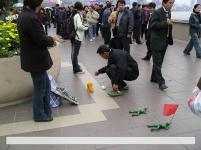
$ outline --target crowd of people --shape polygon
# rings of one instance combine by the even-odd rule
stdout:
[[[24,7],[18,18],[17,23],[20,38],[21,60],[22,69],[30,73],[32,78],[34,87],[33,94],[33,117],[35,121],[52,121],[51,109],[49,104],[50,90],[50,85],[47,73],[47,70],[51,67],[53,63],[47,48],[53,46],[55,42],[60,41],[60,37],[66,40],[70,40],[72,49],[71,52],[71,57],[74,74],[84,73],[84,71],[79,64],[78,57],[82,42],[85,38],[91,42],[99,35],[103,37],[104,41],[104,45],[99,46],[97,52],[104,59],[108,60],[108,65],[94,72],[96,76],[103,73],[106,73],[110,79],[112,84],[112,93],[108,94],[111,96],[120,96],[122,90],[128,90],[128,86],[124,80],[131,81],[136,80],[139,75],[138,63],[130,56],[130,45],[134,42],[141,44],[143,43],[142,39],[145,37],[147,49],[147,53],[143,60],[149,60],[152,56],[153,64],[152,73],[150,81],[157,84],[161,90],[168,88],[165,83],[161,70],[164,58],[168,45],[173,45],[172,31],[174,20],[171,19],[171,9],[175,1],[176,0],[162,0],[162,6],[158,9],[155,10],[156,6],[154,2],[142,5],[136,2],[132,3],[132,8],[127,8],[125,0],[118,0],[115,6],[108,1],[104,5],[94,4],[89,6],[85,6],[80,2],[76,2],[73,6],[65,7],[61,7],[58,5],[52,8],[41,8],[42,0],[24,0]],[[196,4],[193,10],[193,13],[190,18],[190,34],[192,38],[184,51],[185,55],[189,55],[192,48],[194,46],[196,50],[197,58],[201,58],[201,52],[198,40],[200,36],[201,23],[200,14],[201,8],[200,4]],[[58,36],[48,36],[48,27],[51,27],[51,23],[55,29]]]

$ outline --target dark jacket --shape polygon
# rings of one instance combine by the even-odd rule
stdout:
[[[160,8],[153,12],[153,13],[151,17],[149,25],[151,30],[151,34],[150,43],[151,49],[156,51],[160,51],[164,50],[165,47],[167,47],[168,43],[171,44],[171,45],[173,44],[172,35],[172,25],[168,25],[167,20],[167,16],[170,20],[171,18],[171,16],[170,11],[167,15],[163,8]],[[170,43],[169,42],[170,40]]]
[[[136,61],[132,58],[130,54],[129,54],[125,51],[120,50],[116,49],[112,49],[109,54],[108,62],[107,66],[104,67],[98,70],[100,71],[97,72],[102,73],[106,73],[106,71],[111,65],[115,65],[117,67],[116,72],[116,78],[112,79],[113,81],[111,82],[115,83],[119,83],[117,82],[120,81],[124,80],[127,73],[128,69],[132,71],[135,78],[136,78],[136,74],[139,75],[138,65]]]
[[[21,53],[20,51],[21,61],[21,68],[26,71],[29,72],[43,72],[51,68],[51,67],[53,63],[51,57],[47,48],[49,46],[53,46],[54,42],[52,38],[47,36],[46,35],[44,31],[43,27],[37,16],[32,10],[28,9],[24,9],[21,14],[20,14],[17,22],[17,26],[19,34],[20,40],[20,45]]]
[[[201,28],[200,23],[201,25],[201,15],[199,14],[192,13],[189,19],[189,32],[192,37],[195,32],[196,34],[197,32],[198,36],[200,36],[200,32]]]
[[[129,10],[125,9],[125,10],[120,20],[119,28],[118,32],[120,37],[127,36],[128,34],[132,34],[133,30],[133,24],[134,26],[133,17],[133,13]],[[118,19],[118,14],[120,13],[117,13],[117,17]]]
[[[133,7],[131,10],[133,14],[133,19],[134,17],[133,21],[134,19],[134,28],[140,28],[142,24],[142,14],[141,10],[135,10]]]

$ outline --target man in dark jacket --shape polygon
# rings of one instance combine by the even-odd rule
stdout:
[[[136,2],[133,2],[133,8],[131,10],[133,14],[134,22],[133,35],[133,39],[136,40],[137,45],[138,44],[142,44],[142,42],[140,40],[141,31],[142,23],[142,18],[143,20],[142,15],[141,5]]]
[[[21,68],[25,71],[30,73],[32,78],[33,84],[33,93],[32,97],[33,103],[33,119],[38,122],[42,122],[49,121],[53,120],[52,115],[50,104],[50,84],[48,76],[46,71],[52,67],[53,63],[47,47],[54,45],[55,41],[57,41],[60,39],[57,37],[51,37],[46,35],[42,25],[37,16],[36,13],[38,13],[41,7],[43,0],[24,0],[24,7],[22,12],[18,18],[17,24],[20,40],[20,48]]]
[[[130,53],[130,47],[131,37],[133,29],[133,15],[131,11],[126,9],[125,6],[125,1],[123,0],[118,0],[117,4],[118,8],[116,23],[115,28],[116,35],[118,38],[119,43],[121,43],[121,47],[118,49],[122,49],[127,52]]]
[[[122,80],[132,81],[135,80],[139,76],[139,72],[137,63],[127,52],[120,50],[115,50],[111,49],[104,45],[103,45],[98,48],[97,53],[100,54],[101,57],[105,59],[108,59],[108,64],[107,66],[100,69],[94,74],[97,76],[103,73],[107,73],[108,76],[111,80],[113,91],[119,91],[123,90],[128,89],[128,87],[126,83]]]
[[[150,2],[148,5],[149,10],[150,14],[149,19],[147,26],[147,35],[146,40],[147,52],[145,57],[141,59],[144,60],[149,61],[152,55],[152,51],[150,47],[150,43],[151,33],[150,24],[149,26],[150,19],[152,14],[155,9],[156,5],[154,2]]]
[[[162,75],[161,71],[162,65],[167,47],[168,47],[168,44],[171,45],[173,44],[172,35],[172,26],[173,22],[171,19],[171,9],[175,1],[176,0],[163,0],[163,7],[162,7],[155,11],[154,12],[151,17],[150,23],[151,33],[150,43],[150,47],[152,51],[153,59],[153,66],[151,78],[151,82],[155,82],[159,84],[159,88],[162,90],[169,88],[165,85],[165,81]]]

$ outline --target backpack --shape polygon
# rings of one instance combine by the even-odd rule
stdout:
[[[75,38],[77,34],[76,31],[77,33],[77,29],[75,29],[74,23],[74,19],[75,13],[74,15],[72,14],[67,20],[66,29],[67,27],[66,35],[66,39],[73,40],[75,40]]]

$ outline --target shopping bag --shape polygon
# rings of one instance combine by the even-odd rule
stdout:
[[[201,117],[201,91],[197,86],[193,91],[193,93],[188,102],[188,105],[191,111],[198,116]]]

